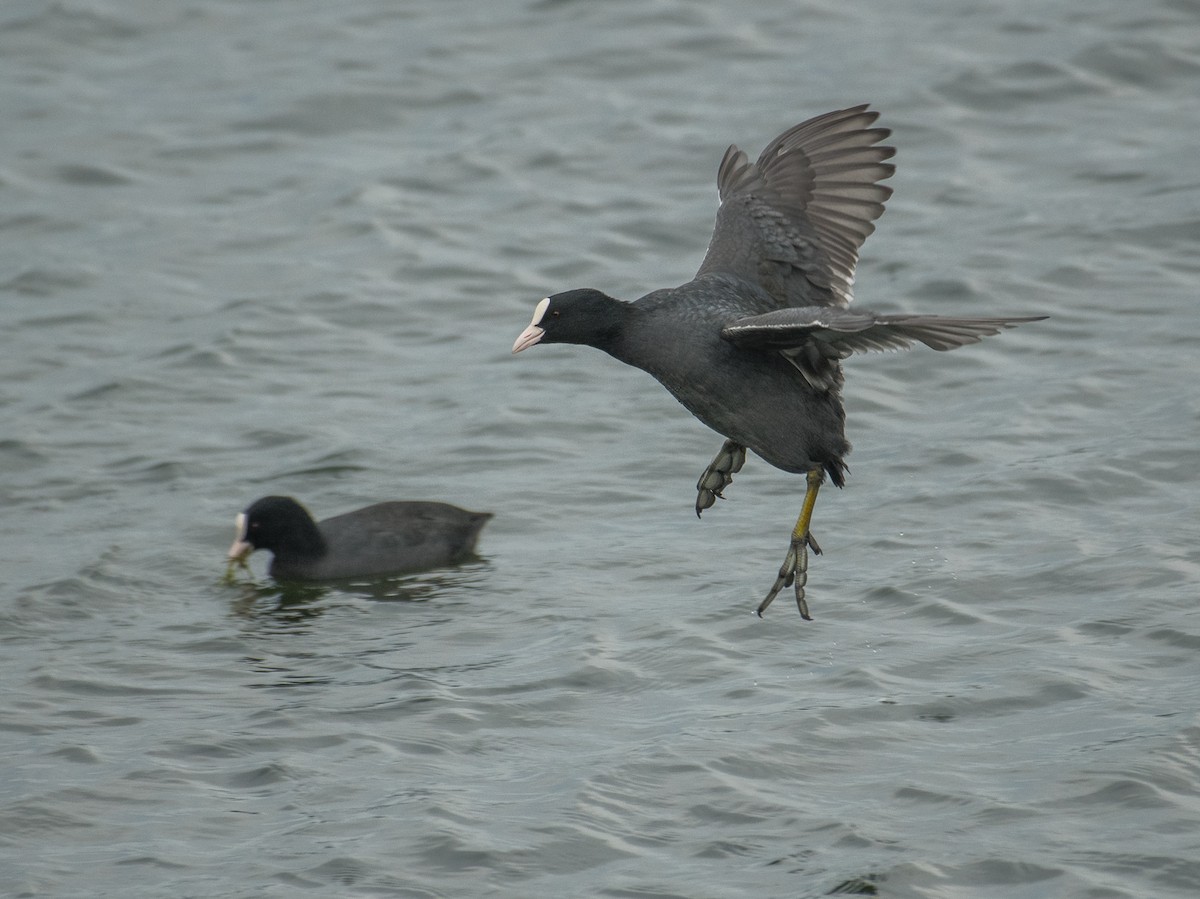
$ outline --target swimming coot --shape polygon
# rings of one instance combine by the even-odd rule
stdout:
[[[741,468],[748,448],[779,469],[807,475],[806,493],[785,560],[774,583],[757,610],[760,617],[781,589],[793,584],[801,617],[809,618],[805,594],[809,548],[821,553],[808,528],[817,493],[826,476],[841,488],[846,475],[842,360],[855,352],[906,348],[918,341],[936,350],[954,349],[1023,322],[1039,320],[1046,316],[966,318],[910,314],[883,314],[848,309],[859,251],[892,190],[878,183],[894,174],[893,147],[878,145],[891,131],[872,126],[879,114],[863,105],[817,116],[786,131],[769,144],[754,164],[735,145],[727,149],[718,171],[720,206],[708,251],[695,278],[678,288],[656,290],[630,304],[590,289],[568,291],[542,299],[512,349],[516,354],[538,343],[589,344],[651,374],[704,424],[728,438],[697,484],[697,515],[713,504]]]
[[[472,512],[440,502],[382,502],[316,523],[302,505],[291,497],[269,496],[258,500],[236,517],[237,536],[227,555],[231,561],[242,561],[256,549],[267,549],[274,554],[268,573],[281,580],[317,581],[379,576],[442,566],[461,560],[473,552],[479,533],[492,514]]]

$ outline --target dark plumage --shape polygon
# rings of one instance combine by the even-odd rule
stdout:
[[[850,445],[844,434],[842,359],[857,351],[905,348],[918,341],[938,351],[957,348],[1020,323],[1045,318],[955,318],[927,315],[885,315],[848,309],[858,253],[892,190],[877,183],[893,175],[893,148],[877,144],[891,132],[872,126],[878,114],[863,105],[819,116],[792,128],[770,143],[754,164],[734,145],[727,150],[717,173],[721,205],[707,255],[693,280],[677,288],[656,290],[630,304],[591,289],[569,291],[543,299],[512,349],[515,354],[537,343],[570,343],[591,345],[654,376],[698,419],[728,439],[698,482],[697,515],[713,504],[743,464],[747,447],[776,467],[808,476],[806,498],[779,576],[758,610],[760,615],[783,587],[794,585],[800,615],[809,618],[804,593],[808,548],[821,552],[808,530],[813,504],[825,475],[842,487]]]
[[[492,514],[471,512],[447,504],[435,502],[383,502],[316,523],[302,505],[290,497],[269,496],[256,501],[237,517],[237,536],[228,556],[231,561],[242,561],[256,549],[267,549],[274,554],[268,573],[281,580],[318,581],[380,576],[447,565],[465,558],[473,552],[479,533]]]

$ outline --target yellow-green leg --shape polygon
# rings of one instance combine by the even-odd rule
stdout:
[[[757,613],[760,617],[783,588],[794,585],[797,606],[802,619],[811,620],[805,596],[805,586],[807,581],[808,551],[810,545],[816,554],[820,554],[820,548],[811,537],[810,524],[819,488],[824,480],[824,470],[818,467],[807,472],[807,488],[801,511],[792,533],[790,547],[773,586],[758,608]]]

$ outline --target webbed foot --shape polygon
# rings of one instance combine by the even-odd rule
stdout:
[[[721,449],[697,482],[698,494],[695,507],[697,516],[714,504],[717,498],[723,498],[723,490],[732,483],[733,475],[742,469],[746,456],[746,447],[727,439]]]
[[[808,559],[808,550],[811,546],[814,553],[819,555],[822,551],[809,534],[800,540],[792,540],[787,554],[776,579],[766,598],[758,606],[756,613],[760,618],[774,600],[780,591],[789,586],[794,586],[795,598],[800,615],[805,620],[812,620],[805,597],[805,588],[807,581]]]

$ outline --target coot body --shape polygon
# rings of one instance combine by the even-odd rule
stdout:
[[[237,536],[229,552],[230,560],[242,560],[257,548],[274,553],[268,572],[279,580],[322,581],[375,577],[443,566],[459,562],[473,553],[481,528],[492,516],[488,513],[471,512],[442,502],[400,501],[383,502],[316,522],[302,505],[291,497],[269,496],[256,501],[237,517]]]

